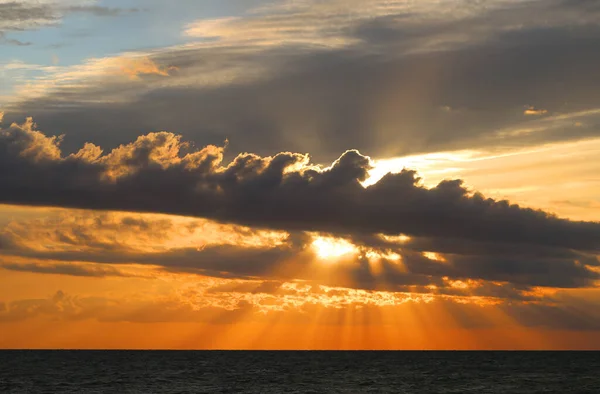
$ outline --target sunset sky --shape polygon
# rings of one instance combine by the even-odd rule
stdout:
[[[0,0],[0,348],[319,349],[600,349],[600,1],[591,0]]]

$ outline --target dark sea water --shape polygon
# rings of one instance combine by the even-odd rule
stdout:
[[[596,352],[253,352],[249,351],[235,352],[81,351],[0,351],[0,393],[269,393],[550,393],[600,393],[600,353]]]

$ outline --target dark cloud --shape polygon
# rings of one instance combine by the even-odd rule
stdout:
[[[320,161],[330,160],[349,147],[367,151],[377,157],[479,146],[508,147],[598,136],[597,116],[585,127],[565,126],[544,132],[498,137],[496,131],[518,126],[527,127],[534,118],[522,115],[526,106],[546,109],[549,116],[600,107],[599,77],[596,71],[600,66],[600,31],[598,6],[589,2],[557,1],[536,1],[516,4],[455,21],[416,23],[404,14],[361,20],[349,27],[345,37],[357,42],[344,48],[327,50],[301,45],[250,48],[233,45],[213,48],[193,48],[166,50],[151,57],[158,64],[177,66],[178,71],[170,77],[174,82],[146,80],[144,85],[95,83],[81,90],[64,88],[13,107],[7,114],[7,120],[19,120],[32,115],[51,134],[68,132],[64,147],[69,151],[87,141],[113,147],[131,140],[141,133],[162,130],[176,131],[202,144],[216,144],[229,137],[232,152],[248,151],[270,155],[285,149],[311,153]],[[211,79],[232,80],[217,86],[199,83]],[[243,78],[258,68],[268,71],[256,78]],[[234,78],[222,77],[214,73],[231,68]],[[446,43],[439,48],[430,46],[437,42]],[[231,65],[249,70],[246,74]],[[454,37],[449,43],[443,37]]]
[[[488,242],[476,241],[451,237],[437,238],[417,237],[413,237],[409,240],[402,241],[401,247],[408,248],[414,251],[423,252],[431,251],[443,254],[460,255],[487,256],[518,256],[525,259],[547,258],[551,257],[556,258],[576,259],[583,258],[587,255],[572,249],[566,249],[560,246],[524,244],[494,241]],[[398,243],[392,239],[388,240],[378,236],[359,234],[347,234],[354,244],[383,249],[398,247]]]
[[[552,302],[509,305],[509,304],[500,305],[500,309],[520,325],[537,329],[541,328],[563,330],[572,330],[595,331],[600,330],[600,315],[597,313],[598,309],[597,298],[588,299],[581,297],[569,297],[559,293]]]
[[[3,250],[4,254],[25,258],[65,262],[60,264],[16,264],[0,265],[6,269],[34,272],[81,276],[133,276],[111,267],[105,270],[94,266],[70,266],[70,262],[83,261],[106,264],[138,264],[161,267],[167,271],[177,273],[183,272],[228,279],[292,280],[298,279],[314,281],[328,286],[380,290],[432,293],[426,286],[435,285],[441,294],[457,293],[442,278],[454,280],[478,280],[508,283],[528,289],[535,286],[564,288],[593,287],[600,276],[589,268],[598,265],[597,260],[579,260],[560,258],[530,259],[516,255],[504,256],[444,255],[446,261],[442,263],[428,258],[407,248],[395,250],[403,256],[400,263],[383,258],[378,263],[381,267],[378,272],[373,272],[371,264],[365,257],[349,256],[333,267],[323,268],[318,261],[307,243],[295,248],[285,245],[274,247],[251,248],[238,246],[218,246],[175,249],[163,252],[149,253],[109,250],[43,252],[20,249]],[[468,289],[467,293],[476,292],[491,296],[489,287],[478,289]],[[516,297],[518,291],[510,297]]]
[[[100,266],[89,264],[84,265],[67,263],[39,264],[41,263],[0,263],[0,269],[23,272],[27,272],[43,274],[66,275],[70,276],[89,277],[103,278],[106,277],[134,277],[135,275],[129,274],[112,267]]]
[[[595,251],[600,248],[600,223],[576,222],[558,218],[542,211],[522,208],[506,201],[497,201],[467,190],[460,180],[447,180],[430,189],[420,185],[416,173],[408,170],[384,176],[378,183],[366,188],[360,184],[368,175],[370,160],[356,151],[347,151],[327,169],[310,168],[304,155],[283,153],[267,158],[249,154],[240,155],[228,165],[223,165],[221,148],[211,147],[181,155],[180,150],[185,147],[176,136],[168,133],[151,134],[102,156],[100,148],[89,145],[76,154],[63,158],[57,144],[59,139],[46,137],[28,124],[21,127],[14,125],[0,134],[0,181],[3,185],[0,202],[30,205],[50,205],[79,208],[165,213],[202,217],[252,226],[291,230],[373,234],[378,233],[461,239],[484,242],[502,242]]]
[[[97,219],[89,230],[79,225],[67,232],[57,229],[53,235],[62,244],[76,248],[59,251],[33,251],[20,245],[18,239],[6,232],[0,239],[4,254],[61,261],[85,261],[99,263],[133,263],[157,265],[176,272],[191,272],[225,278],[317,279],[306,269],[315,256],[306,250],[312,239],[304,232],[319,231],[349,238],[355,243],[385,253],[391,250],[402,255],[402,265],[384,261],[382,273],[373,273],[365,260],[340,265],[330,285],[373,289],[382,287],[397,291],[405,286],[439,284],[440,277],[506,282],[524,286],[579,287],[593,286],[599,275],[592,268],[599,265],[596,255],[600,249],[600,223],[569,221],[541,211],[487,198],[466,189],[460,180],[447,180],[432,188],[421,186],[415,172],[408,170],[384,176],[379,182],[366,188],[361,185],[371,165],[369,158],[355,151],[348,151],[326,169],[311,166],[305,155],[282,153],[270,158],[244,153],[227,165],[222,163],[222,149],[212,146],[197,151],[170,133],[151,134],[103,155],[98,147],[88,145],[76,154],[63,157],[58,146],[60,138],[47,138],[29,123],[22,126],[14,125],[0,133],[0,203],[59,206],[73,208],[164,213],[199,217],[260,228],[270,228],[290,232],[291,238],[283,245],[253,247],[226,245],[205,245],[153,253],[132,250],[116,242],[94,238],[92,231],[103,227]],[[116,231],[146,232],[160,239],[173,225],[167,221],[149,222],[131,217],[106,225]],[[414,238],[399,245],[379,235],[406,234]],[[442,253],[448,264],[429,259],[421,253],[426,251]],[[287,267],[286,274],[279,274],[279,267]]]

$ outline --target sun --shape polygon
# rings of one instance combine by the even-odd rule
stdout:
[[[322,259],[335,259],[347,255],[358,253],[358,248],[351,243],[343,239],[328,237],[316,236],[313,240],[311,245],[318,257]]]

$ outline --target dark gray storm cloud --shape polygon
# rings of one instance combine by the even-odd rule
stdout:
[[[70,276],[102,278],[107,277],[131,277],[134,275],[129,275],[118,270],[112,267],[86,266],[70,264],[71,263],[57,263],[49,264],[29,263],[23,264],[13,263],[0,263],[0,268],[12,271],[27,272],[31,272],[43,274],[66,275]]]
[[[63,157],[58,146],[59,139],[46,137],[29,123],[0,131],[0,203],[92,209],[163,213],[200,217],[261,228],[285,230],[293,235],[283,247],[250,248],[230,246],[178,249],[163,253],[142,253],[119,249],[98,242],[80,229],[73,237],[63,233],[64,243],[82,242],[93,250],[57,252],[23,251],[16,240],[4,235],[0,240],[4,254],[57,261],[82,261],[119,264],[135,263],[161,266],[169,270],[232,278],[315,279],[306,273],[307,263],[314,257],[306,256],[305,248],[311,241],[304,232],[327,232],[350,238],[357,244],[383,251],[397,251],[403,255],[402,266],[384,261],[382,274],[374,274],[366,261],[339,267],[340,272],[329,285],[400,290],[408,286],[442,285],[440,277],[507,282],[521,286],[578,287],[593,286],[598,279],[596,255],[600,249],[600,223],[561,219],[542,211],[523,208],[509,202],[490,199],[466,189],[460,180],[446,180],[431,189],[421,186],[415,172],[408,170],[384,176],[378,183],[365,188],[360,182],[366,179],[372,162],[357,151],[347,151],[328,168],[311,166],[306,155],[281,153],[271,158],[244,153],[225,166],[222,160],[223,149],[211,146],[196,151],[173,134],[161,133],[140,137],[137,141],[102,155],[99,147],[88,145],[76,154]],[[378,234],[406,234],[414,238],[400,245],[382,239]],[[423,250],[443,253],[449,264],[444,264],[422,256]],[[119,224],[144,231],[153,227],[129,218]],[[287,277],[273,277],[277,267],[292,263]]]
[[[415,172],[408,170],[384,176],[378,183],[366,188],[359,183],[365,180],[371,167],[370,159],[356,151],[347,151],[326,170],[308,166],[306,155],[283,153],[267,158],[244,153],[227,165],[222,164],[222,148],[209,147],[182,155],[179,150],[186,147],[177,136],[167,133],[151,134],[102,156],[100,148],[88,145],[76,154],[62,158],[57,139],[46,137],[27,124],[23,126],[14,125],[0,133],[0,202],[30,205],[46,205],[79,208],[165,213],[201,217],[247,225],[291,230],[360,233],[406,234],[419,237],[449,237],[467,240],[518,243],[596,251],[600,250],[600,224],[591,222],[576,222],[555,217],[543,211],[522,208],[506,201],[496,201],[467,190],[460,180],[447,180],[430,189],[421,185]]]
[[[108,276],[132,276],[114,267],[123,264],[137,264],[160,267],[166,271],[178,273],[182,272],[227,279],[306,280],[330,286],[365,289],[462,295],[466,294],[523,300],[527,298],[522,293],[534,287],[547,287],[568,288],[593,287],[600,275],[592,269],[598,266],[598,261],[591,257],[571,258],[549,257],[532,259],[515,253],[498,256],[492,254],[485,256],[467,254],[445,255],[445,262],[434,261],[412,250],[410,243],[390,249],[371,249],[383,253],[394,251],[402,255],[401,263],[384,258],[379,261],[381,269],[374,273],[368,259],[357,255],[343,258],[343,263],[327,269],[327,276],[314,266],[315,256],[308,239],[306,243],[287,243],[279,246],[252,248],[231,245],[207,246],[200,248],[184,248],[154,253],[134,252],[112,248],[78,251],[74,250],[42,252],[16,246],[0,250],[4,256],[13,256],[40,261],[59,261],[63,263],[1,263],[0,268],[19,271],[77,276],[103,277]],[[455,289],[441,278],[456,280],[485,280],[487,285],[476,289]],[[94,264],[88,266],[71,264],[82,261]],[[506,283],[511,286],[491,285],[492,281]],[[104,270],[99,264],[112,264]],[[426,286],[436,286],[436,292]]]

